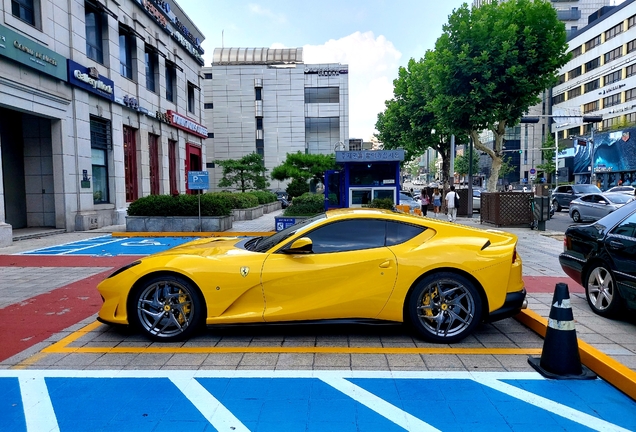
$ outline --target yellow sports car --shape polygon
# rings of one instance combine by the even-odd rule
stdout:
[[[458,341],[470,334],[481,321],[491,321],[511,316],[524,307],[526,294],[522,277],[522,262],[516,251],[517,238],[512,234],[494,230],[482,230],[443,221],[378,209],[346,209],[331,211],[312,217],[269,237],[237,238],[203,238],[136,261],[114,272],[97,287],[104,300],[98,319],[105,323],[134,325],[154,341],[173,341],[186,338],[201,325],[314,321],[346,319],[367,322],[371,320],[409,323],[422,338],[435,342],[448,343]]]

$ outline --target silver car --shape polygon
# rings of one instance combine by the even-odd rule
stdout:
[[[571,201],[569,208],[569,216],[576,222],[580,222],[586,220],[590,220],[595,221],[605,216],[626,204],[634,199],[634,197],[623,193],[608,193],[600,194],[592,193],[580,197]]]
[[[410,208],[411,213],[412,213],[414,209],[420,209],[421,207],[419,202],[417,201],[412,197],[403,192],[400,192],[399,197],[399,204],[402,205],[408,205]]]

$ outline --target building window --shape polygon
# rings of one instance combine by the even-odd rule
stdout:
[[[204,79],[212,79],[212,73],[204,73]]]
[[[87,57],[103,65],[103,35],[102,31],[103,27],[103,14],[87,2],[85,5],[85,21],[86,43],[86,53]]]
[[[636,50],[636,39],[627,43],[627,48],[626,52],[629,53],[634,52],[632,51]]]
[[[263,118],[256,118],[256,129],[259,130],[263,130]]]
[[[129,32],[122,28],[120,28],[119,33],[119,44],[120,74],[128,79],[132,79],[133,75],[132,54],[134,46],[134,41],[133,37]]]
[[[264,157],[264,140],[262,139],[256,139],[256,153],[260,155],[263,159]]]
[[[626,77],[629,77],[635,74],[636,74],[636,64],[632,64],[634,65],[627,66],[626,69]]]
[[[212,132],[208,132],[207,137],[210,138],[214,138],[214,133]]]
[[[152,134],[148,134],[149,152],[149,166],[150,188],[150,193],[157,196],[160,192],[160,184],[159,161],[159,136]]]
[[[625,91],[625,100],[626,102],[629,101],[636,99],[636,88],[632,89]]]
[[[189,112],[194,114],[195,112],[195,85],[189,82],[187,84],[187,108]]]
[[[585,72],[588,72],[600,66],[600,57],[598,57],[594,59],[585,63]]]
[[[623,29],[623,23],[621,22],[615,26],[605,32],[605,41],[606,41],[616,36],[621,33],[622,33]]]
[[[572,58],[575,58],[581,55],[582,53],[582,46],[579,46],[576,48],[569,52],[572,56]],[[575,27],[571,28],[574,29],[574,28]]]
[[[137,166],[135,129],[125,126],[123,128],[124,160],[126,202],[130,202],[135,201],[138,197],[138,191],[137,187],[138,183],[137,176]]]
[[[630,113],[625,116],[625,120],[628,124],[632,124],[636,123],[636,113]]]
[[[582,73],[582,66],[578,66],[578,67],[571,70],[568,74],[568,79],[572,79],[577,77],[581,75]]]
[[[214,108],[214,104],[212,103],[205,103],[204,105],[204,109],[212,109]]]
[[[339,87],[309,87],[305,89],[305,103],[339,103]]]
[[[604,76],[603,78],[604,86],[606,86],[618,81],[621,80],[621,71],[619,70]]]
[[[602,123],[602,129],[609,129],[613,126],[618,124],[620,119],[620,117],[615,117],[608,119],[604,119]]]
[[[568,91],[567,94],[567,96],[568,100],[573,99],[573,98],[578,96],[581,95],[581,86],[578,86],[573,89]]]
[[[158,56],[157,52],[148,46],[146,46],[145,53],[145,59],[146,81],[146,87],[149,91],[156,92],[156,81],[155,81],[158,68]]]
[[[585,48],[586,52],[598,45],[600,45],[601,41],[601,36],[599,35],[594,38],[590,40],[585,43]]]
[[[11,0],[12,11],[12,15],[29,24],[35,27],[35,13],[34,0]]]
[[[173,140],[169,140],[168,143],[169,174],[170,191],[171,195],[178,195],[179,193],[177,178],[177,141]]]
[[[598,110],[598,101],[595,101],[585,104],[584,103],[583,112],[586,113],[592,112]]]
[[[636,23],[636,15],[632,15],[628,20],[628,28],[629,28],[633,27]]]
[[[566,77],[565,74],[561,74],[560,76],[559,74],[558,80],[558,84],[562,84],[566,81]]]
[[[262,100],[262,88],[255,88],[255,100],[259,101]]]
[[[622,46],[614,49],[604,54],[604,63],[606,64],[613,60],[622,56]]]
[[[614,95],[603,98],[603,108],[606,108],[617,105],[621,103],[621,94],[619,93]]]
[[[554,105],[559,104],[565,101],[565,93],[560,93],[562,94],[557,95],[552,98],[552,104]]]
[[[174,103],[176,100],[175,88],[176,78],[176,67],[173,65],[167,62],[165,70],[165,76],[166,98],[167,100]]]
[[[340,121],[339,117],[305,117],[305,135],[307,146],[307,152],[310,154],[333,152],[333,143],[340,142]]]
[[[600,78],[598,78],[594,80],[589,82],[584,85],[585,93],[598,89],[600,86]]]
[[[90,121],[91,151],[92,175],[93,200],[94,204],[100,204],[109,203],[108,166],[108,149],[112,147],[112,143],[111,126],[109,121],[96,118],[91,116]]]

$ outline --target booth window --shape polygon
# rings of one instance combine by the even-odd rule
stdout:
[[[111,126],[109,121],[91,117],[90,122],[91,150],[92,176],[93,200],[94,204],[103,204],[109,202],[108,173],[108,150],[112,147]]]
[[[104,14],[92,5],[89,3],[85,3],[85,22],[86,44],[86,56],[91,59],[103,65],[103,24]]]
[[[35,7],[34,0],[11,0],[12,11],[12,15],[29,24],[35,27]]]
[[[396,169],[393,164],[385,163],[356,163],[350,165],[349,173],[350,183],[353,186],[372,186],[395,185]]]

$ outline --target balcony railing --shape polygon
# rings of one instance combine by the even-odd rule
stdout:
[[[581,17],[581,11],[577,9],[568,9],[564,10],[557,10],[557,16],[560,21],[578,21]]]

